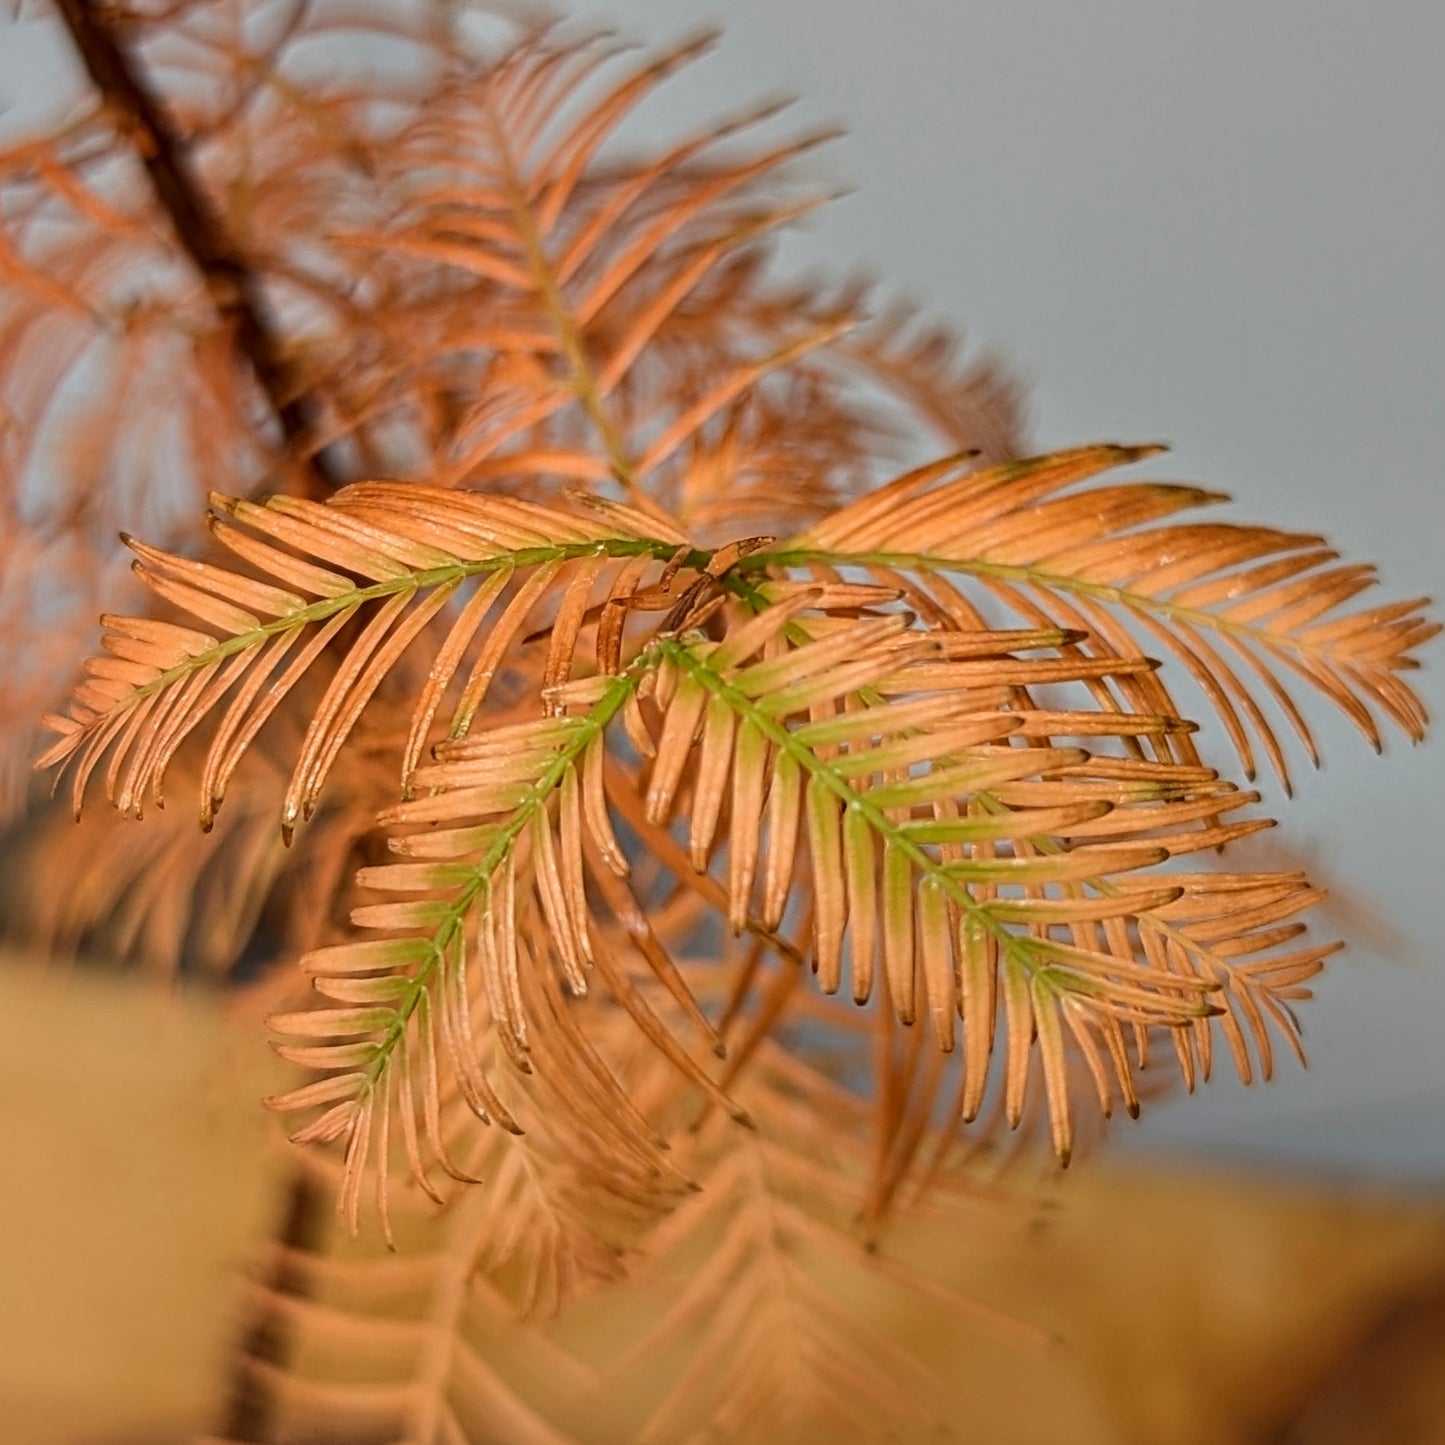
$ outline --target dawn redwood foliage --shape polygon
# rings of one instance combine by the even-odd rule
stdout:
[[[821,201],[799,159],[820,137],[764,143],[775,107],[758,108],[642,156],[616,150],[613,132],[705,39],[639,61],[602,35],[437,7],[224,0],[129,8],[56,0],[95,93],[64,128],[3,153],[0,322],[4,607],[15,664],[4,724],[23,736],[100,608],[105,629],[43,752],[77,813],[94,790],[143,821],[86,811],[87,848],[46,817],[35,823],[36,926],[50,944],[226,973],[298,1077],[268,1104],[292,1117],[303,1196],[333,1195],[349,1233],[377,1234],[400,1254],[388,1305],[364,1259],[328,1256],[313,1219],[258,1281],[259,1318],[223,1433],[230,1439],[584,1440],[600,1437],[503,1374],[477,1342],[477,1313],[517,1328],[577,1400],[610,1378],[582,1380],[533,1317],[627,1271],[686,1270],[670,1307],[615,1360],[614,1379],[662,1340],[692,1353],[640,1412],[632,1439],[739,1438],[816,1409],[859,1423],[927,1409],[909,1361],[818,1285],[808,1262],[882,1244],[872,1267],[908,1290],[940,1287],[887,1258],[887,1224],[925,1199],[945,1210],[1011,1134],[1037,1124],[1066,1163],[1085,1119],[1138,1109],[1165,1064],[1194,1088],[1222,1043],[1243,1080],[1270,1076],[1278,1043],[1300,1051],[1295,1007],[1335,944],[1307,936],[1302,916],[1321,896],[1300,872],[1233,870],[1227,845],[1271,824],[1229,772],[1290,774],[1287,732],[1313,757],[1309,708],[1332,703],[1378,747],[1387,725],[1418,740],[1427,720],[1404,675],[1433,631],[1420,602],[1357,605],[1374,578],[1314,536],[1208,519],[1219,493],[1138,475],[1160,448],[1102,444],[1027,456],[1013,389],[990,363],[958,368],[952,342],[850,282],[779,280],[768,268],[770,237]],[[1221,723],[1234,755],[1205,757],[1187,713],[1200,703]],[[158,538],[126,538],[134,578],[111,565],[115,524]],[[327,1355],[369,1363],[329,1376]]]

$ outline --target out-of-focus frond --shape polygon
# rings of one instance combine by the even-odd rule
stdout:
[[[90,616],[130,602],[113,537],[118,524],[131,526],[172,547],[196,545],[201,500],[210,487],[245,495],[267,480],[278,490],[307,469],[315,442],[283,424],[325,405],[309,356],[323,336],[356,332],[357,313],[345,301],[357,279],[324,257],[323,233],[338,211],[354,210],[367,197],[366,153],[425,102],[453,45],[433,16],[396,7],[335,4],[267,5],[219,1],[160,8],[72,7],[68,15],[121,54],[127,74],[153,101],[160,137],[109,90],[46,136],[21,140],[0,152],[0,511],[45,549],[74,553],[69,566],[50,566],[33,589],[9,566],[0,571],[0,610],[22,613],[6,640],[26,657],[46,654],[58,611],[73,602]],[[389,91],[370,60],[382,36],[395,80]],[[0,727],[35,700],[7,688]],[[56,695],[69,679],[54,665],[36,687]],[[319,54],[328,78],[317,84]]]
[[[728,1141],[701,1194],[685,1205],[649,1240],[650,1264],[639,1273],[638,1285],[665,1278],[675,1291],[668,1305],[613,1367],[614,1388],[620,1388],[641,1358],[651,1365],[663,1354],[672,1372],[666,1388],[649,1408],[636,1439],[651,1445],[684,1438],[706,1426],[721,1440],[762,1440],[805,1422],[828,1422],[831,1432],[849,1439],[887,1423],[919,1429],[939,1424],[926,1402],[938,1389],[918,1365],[817,1277],[863,1268],[856,1240],[817,1210],[816,1179],[805,1174],[799,1188],[797,1158],[786,1146],[767,1151],[761,1143]],[[789,1195],[778,1186],[791,1172],[794,1188]]]
[[[257,931],[263,909],[288,861],[274,823],[279,791],[251,773],[243,790],[244,800],[209,838],[199,840],[192,814],[162,814],[145,830],[121,826],[113,813],[93,812],[78,820],[55,808],[30,828],[15,864],[20,879],[11,923],[53,958],[88,956],[136,965],[168,978],[184,970],[222,975],[237,961]]]
[[[617,1437],[650,1441],[699,1438],[764,1441],[797,1430],[809,1438],[878,1439],[895,1432],[920,1436],[939,1429],[939,1382],[893,1345],[882,1322],[890,1308],[941,1307],[962,1339],[975,1330],[1036,1347],[1042,1337],[1025,1322],[1004,1318],[936,1279],[902,1266],[884,1249],[862,1250],[856,1212],[871,1165],[870,1133],[877,1114],[873,1106],[771,1039],[760,1045],[738,1087],[759,1127],[743,1139],[711,1119],[691,1141],[683,1160],[702,1185],[646,1236],[630,1286],[638,1304],[617,1311],[600,1367],[599,1389],[606,1398],[632,1403]],[[996,1201],[979,1199],[979,1227],[1010,1228]],[[585,1338],[589,1300],[575,1306],[573,1334]],[[1027,1221],[1032,1209],[1022,1198],[1015,1201],[1015,1223]],[[896,1223],[903,1229],[916,1214],[910,1206]],[[824,1132],[813,1123],[821,1115],[833,1121]]]
[[[863,1251],[853,1215],[868,1172],[872,1107],[774,1042],[762,1044],[741,1087],[760,1128],[743,1142],[717,1118],[675,1138],[678,1162],[696,1187],[673,1195],[670,1213],[635,1215],[616,1230],[632,1257],[631,1278],[606,1290],[540,1301],[562,1309],[534,1316],[537,1246],[547,1249],[555,1195],[511,1186],[523,1140],[496,1134],[481,1158],[494,1188],[449,1189],[443,1206],[399,1194],[392,1218],[398,1254],[379,1258],[370,1242],[334,1232],[320,1249],[278,1254],[251,1298],[266,1323],[290,1336],[288,1365],[253,1358],[244,1366],[251,1387],[270,1402],[265,1438],[455,1441],[483,1438],[591,1442],[678,1439],[709,1427],[732,1439],[769,1439],[790,1428],[826,1428],[837,1438],[874,1439],[889,1428],[936,1425],[940,1384],[890,1345],[878,1311],[926,1304],[945,1309],[962,1335],[973,1330],[1036,1347],[1043,1337],[1025,1321],[1005,1318],[881,1250]],[[636,1035],[605,1024],[596,1037],[610,1065],[667,1113],[667,1078],[637,1052]],[[1034,1212],[1021,1196],[1007,1215],[984,1195],[972,1203],[980,1228],[1020,1228]],[[820,1112],[833,1120],[829,1131],[815,1129]],[[588,1234],[581,1220],[570,1245]]]
[[[26,524],[16,508],[6,508],[0,500],[0,676],[4,682],[0,714],[0,827],[7,823],[23,809],[29,795],[33,759],[41,744],[39,721],[58,699],[57,679],[67,677],[93,637],[93,559],[84,540],[66,532],[50,538]]]
[[[108,136],[103,147],[87,136],[69,142],[80,154],[71,160],[36,146],[11,157],[0,178],[0,237],[71,299],[12,284],[0,297],[0,405],[10,419],[2,437],[10,499],[36,528],[50,534],[67,528],[97,547],[108,545],[120,520],[167,539],[188,535],[207,485],[245,493],[280,462],[258,430],[256,407],[232,361],[230,336],[174,242],[167,238],[143,185]]]
[[[984,463],[1004,462],[1023,453],[1023,401],[1021,388],[995,358],[982,357],[965,366],[958,365],[959,340],[947,327],[919,322],[914,308],[897,303],[885,309],[875,321],[844,341],[841,351],[867,378],[898,396],[933,432],[937,444],[950,451],[976,450]]]
[[[955,378],[943,345],[896,346],[891,323],[853,344],[848,333],[865,315],[860,288],[777,287],[760,267],[770,233],[802,216],[817,201],[786,181],[794,162],[822,136],[751,151],[742,144],[774,106],[728,120],[652,156],[607,159],[610,136],[658,83],[706,46],[696,40],[628,71],[595,44],[543,35],[502,59],[476,88],[454,90],[392,156],[395,208],[389,223],[341,237],[399,278],[421,267],[471,301],[444,314],[425,296],[417,319],[432,330],[430,354],[408,378],[398,371],[351,414],[376,415],[415,388],[422,374],[455,382],[485,356],[489,382],[469,407],[440,406],[453,428],[438,478],[476,483],[507,473],[536,480],[618,481],[638,500],[662,501],[689,529],[709,535],[700,497],[718,445],[726,439],[744,494],[752,471],[776,468],[778,451],[794,458],[775,520],[793,508],[814,513],[870,478],[880,443],[840,401],[844,373],[862,371],[912,405],[923,396],[953,442],[998,454],[1014,445],[1018,413],[1013,395],[978,372]],[[767,444],[761,457],[735,451],[740,439]],[[393,310],[391,326],[410,325],[404,304]],[[812,406],[797,405],[805,394],[823,410],[810,431]],[[472,148],[459,155],[452,133],[468,135]]]
[[[516,1302],[483,1267],[492,1248],[492,1204],[484,1190],[470,1190],[443,1214],[413,1205],[397,1212],[401,1252],[385,1253],[335,1234],[317,1250],[285,1249],[266,1262],[274,1279],[253,1284],[249,1303],[269,1330],[282,1330],[292,1343],[285,1362],[243,1355],[241,1390],[264,1403],[265,1431],[227,1445],[257,1445],[286,1438],[365,1445],[402,1439],[421,1445],[450,1445],[469,1440],[503,1439],[533,1445],[570,1445],[575,1438],[551,1418],[557,1401],[583,1398],[595,1388],[591,1371],[538,1327],[518,1318]]]
[[[166,979],[184,975],[245,980],[271,971],[335,936],[382,802],[394,795],[394,776],[354,747],[346,759],[348,788],[325,802],[293,851],[286,850],[275,823],[288,777],[266,748],[255,751],[241,767],[236,805],[218,817],[210,836],[199,837],[192,812],[158,810],[143,829],[109,811],[90,811],[78,819],[58,807],[35,815],[12,842],[5,896],[10,930],[16,937],[53,959],[87,958],[142,970]],[[189,787],[199,782],[193,758],[184,755],[177,769]]]

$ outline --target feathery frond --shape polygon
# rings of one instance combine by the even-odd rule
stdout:
[[[1158,644],[1194,679],[1226,727],[1248,775],[1254,772],[1253,738],[1264,747],[1282,782],[1290,778],[1281,747],[1263,703],[1272,701],[1317,760],[1314,738],[1285,678],[1291,673],[1338,707],[1379,750],[1381,713],[1415,742],[1422,738],[1427,719],[1422,702],[1399,674],[1418,665],[1411,653],[1440,629],[1422,615],[1423,598],[1344,612],[1346,605],[1373,585],[1373,568],[1344,564],[1320,537],[1228,523],[1159,523],[1180,512],[1226,499],[1202,488],[1139,481],[1068,491],[1101,472],[1155,455],[1157,447],[1090,447],[971,472],[924,467],[750,560],[748,567],[859,566],[888,577],[909,573],[918,592],[964,627],[978,625],[973,607],[937,583],[938,573],[972,577],[989,597],[1032,623],[1077,628],[1092,635],[1094,655],[1134,658]],[[1142,648],[1130,623],[1148,639]]]
[[[854,1001],[866,1005],[878,989],[901,1025],[924,1014],[942,1051],[964,1042],[960,1118],[971,1121],[983,1106],[995,1046],[1005,1055],[1006,1118],[1018,1125],[1035,1059],[1042,1071],[1057,1152],[1067,1159],[1074,1137],[1064,1040],[1082,1050],[1106,1114],[1115,1092],[1134,1110],[1144,1037],[1222,1013],[1238,1060],[1240,1023],[1211,997],[1226,989],[1267,1060],[1264,1013],[1289,1030],[1288,1000],[1329,949],[1273,954],[1299,931],[1289,920],[1316,900],[1302,878],[1220,874],[1177,884],[1158,864],[1215,848],[1265,825],[1231,817],[1254,800],[1200,767],[1136,759],[1126,745],[1182,729],[1170,716],[1028,706],[1028,689],[1138,673],[1149,664],[1028,654],[1070,641],[1062,632],[939,632],[916,628],[907,613],[841,616],[890,593],[839,584],[821,616],[824,590],[764,584],[761,611],[740,606],[718,640],[664,629],[619,671],[543,687],[544,716],[446,741],[409,779],[416,795],[380,815],[403,862],[362,871],[361,882],[393,897],[353,912],[354,925],[385,936],[337,944],[303,960],[332,1006],[274,1019],[285,1055],[327,1073],[276,1102],[282,1109],[324,1108],[299,1139],[347,1139],[352,1215],[373,1129],[388,1127],[389,1111],[448,1170],[432,1080],[441,1059],[481,1120],[516,1127],[497,1086],[478,1062],[477,1038],[491,1037],[514,1068],[530,1073],[538,987],[553,1001],[586,996],[593,975],[702,1094],[742,1116],[629,980],[616,942],[639,954],[701,1043],[717,1039],[662,947],[643,929],[610,809],[612,730],[651,759],[636,794],[647,824],[666,826],[685,787],[688,866],[705,878],[725,837],[727,858],[712,895],[733,930],[775,940],[802,877],[811,909],[811,961],[824,994],[842,988],[846,958]],[[485,1026],[472,1019],[474,990],[485,998]],[[428,1171],[411,1147],[412,1175],[425,1186]],[[605,1070],[585,1085],[613,1091]]]
[[[692,536],[733,530],[744,494],[759,531],[795,526],[873,480],[904,425],[863,427],[841,377],[879,365],[895,390],[957,398],[965,445],[1013,447],[1019,429],[1016,399],[984,369],[955,378],[939,350],[839,349],[866,312],[859,287],[828,296],[774,283],[763,264],[774,232],[814,204],[787,176],[790,161],[819,139],[750,150],[751,130],[777,108],[761,106],[648,157],[614,155],[613,131],[662,79],[706,50],[705,36],[632,73],[604,39],[502,22],[458,28],[427,12],[317,4],[254,17],[246,0],[212,0],[155,15],[128,11],[109,20],[158,95],[166,97],[168,185],[181,185],[185,213],[206,216],[202,248],[153,192],[134,117],[88,114],[61,135],[22,142],[0,156],[0,241],[13,251],[15,284],[0,302],[0,493],[45,546],[64,528],[93,558],[66,574],[82,612],[115,612],[131,605],[113,562],[113,528],[123,524],[176,551],[197,548],[197,500],[209,489],[244,498],[266,488],[322,498],[329,487],[361,475],[418,478],[435,485],[506,485],[553,498],[563,486],[622,487],[656,520],[669,508]],[[386,42],[398,64],[384,86],[375,70],[335,44],[343,33]],[[45,607],[29,610],[16,644],[27,653],[43,649]],[[315,56],[326,54],[327,83],[314,83]],[[255,382],[270,377],[271,416]],[[7,574],[3,597],[26,600]]]
[[[564,680],[594,581],[605,563],[675,554],[680,535],[654,525],[650,537],[626,529],[639,521],[617,505],[590,517],[509,499],[377,483],[345,489],[324,505],[282,496],[261,504],[214,496],[209,522],[214,538],[262,577],[168,554],[134,541],[135,572],[154,593],[209,630],[148,619],[106,618],[105,655],[91,660],[67,718],[55,719],[62,740],[41,759],[41,767],[75,759],[74,801],[77,812],[88,779],[108,752],[107,791],[121,811],[139,811],[148,794],[159,803],[165,769],[185,739],[225,704],[207,752],[202,782],[202,824],[208,826],[243,753],[291,689],[332,649],[338,659],[298,755],[281,812],[286,832],[313,807],[327,772],[364,708],[404,653],[443,613],[465,582],[480,583],[453,615],[437,648],[435,667],[413,713],[403,780],[410,774],[465,654],[495,607],[499,612],[467,676],[451,720],[453,732],[464,732],[543,591],[555,583],[576,601],[552,630],[547,666],[554,682]],[[496,605],[517,573],[527,574],[501,608]]]
[[[405,1440],[432,1445],[499,1437],[535,1445],[570,1445],[576,1438],[552,1419],[548,1398],[585,1396],[595,1387],[590,1370],[537,1326],[517,1318],[513,1300],[478,1266],[488,1252],[491,1217],[485,1192],[473,1189],[438,1221],[413,1208],[399,1224],[406,1248],[403,1254],[382,1254],[334,1237],[319,1250],[288,1250],[280,1260],[284,1284],[253,1283],[249,1301],[271,1327],[283,1327],[297,1342],[286,1364],[250,1355],[241,1361],[242,1389],[267,1401],[272,1427],[290,1439]],[[250,1437],[233,1445],[261,1445]],[[529,1378],[518,1382],[518,1366]]]
[[[1007,1117],[1019,1121],[1036,1043],[1060,1155],[1070,1150],[1071,1114],[1063,1061],[1065,1029],[1081,1045],[1106,1039],[1122,1098],[1138,1107],[1121,1031],[1202,1021],[1220,1009],[1209,986],[1234,975],[1229,956],[1268,948],[1295,935],[1266,930],[1316,901],[1302,879],[1234,877],[1191,879],[1194,895],[1157,864],[1215,848],[1268,824],[1228,816],[1255,800],[1203,769],[1108,755],[1106,745],[1177,730],[1174,718],[1018,707],[1010,687],[1077,680],[1139,665],[1018,656],[1027,646],[1058,643],[1059,635],[919,633],[902,614],[834,624],[828,635],[789,646],[786,630],[810,598],[806,591],[708,644],[663,640],[658,649],[672,674],[657,690],[663,711],[646,792],[647,818],[658,824],[670,817],[685,768],[691,781],[687,818],[692,865],[707,870],[725,794],[728,802],[726,913],[733,928],[777,929],[805,859],[812,924],[812,963],[825,994],[842,988],[847,961],[853,999],[865,1004],[878,988],[901,1024],[926,1013],[940,1048],[951,1051],[962,1019],[964,1120],[981,1109],[996,1037],[1006,1057]],[[1246,912],[1232,929],[1213,888],[1262,890],[1259,924]],[[1291,987],[1316,969],[1325,948],[1277,962],[1280,988]],[[1200,921],[1191,934],[1173,922],[1179,912]],[[1110,1109],[1110,1087],[1100,1083],[1100,1104]]]

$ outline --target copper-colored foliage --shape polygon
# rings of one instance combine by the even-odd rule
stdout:
[[[645,157],[615,155],[612,133],[705,39],[635,63],[602,38],[489,21],[483,39],[423,14],[220,1],[113,17],[123,50],[148,68],[252,311],[241,317],[132,162],[133,137],[106,111],[0,159],[16,207],[0,236],[0,399],[14,421],[0,470],[14,555],[33,558],[68,536],[102,557],[105,528],[139,518],[161,543],[126,539],[155,610],[121,615],[102,567],[68,569],[109,615],[40,763],[66,769],[76,812],[94,781],[125,815],[198,794],[201,825],[240,837],[234,927],[207,930],[223,969],[268,905],[283,967],[259,989],[278,1051],[303,1074],[271,1103],[318,1152],[351,1230],[372,1214],[403,1253],[417,1209],[455,1221],[435,1286],[448,1298],[477,1270],[529,1309],[708,1232],[743,1277],[704,1334],[748,1382],[716,1406],[724,1434],[739,1412],[782,1413],[795,1377],[836,1407],[842,1371],[880,1406],[909,1411],[905,1377],[784,1262],[759,1282],[744,1194],[778,1216],[765,1232],[833,1250],[848,1222],[809,1214],[801,1175],[855,1201],[874,1243],[898,1209],[961,1178],[959,1152],[1040,1119],[1065,1162],[1091,1119],[1141,1106],[1150,1059],[1172,1054],[1188,1087],[1208,1075],[1221,1037],[1243,1079],[1269,1075],[1278,1041],[1299,1050],[1294,1007],[1329,951],[1298,920],[1320,897],[1301,873],[1233,871],[1217,850],[1270,823],[1200,753],[1174,683],[1190,677],[1223,722],[1249,775],[1256,746],[1288,777],[1275,711],[1312,747],[1301,680],[1379,741],[1382,719],[1418,738],[1425,713],[1402,675],[1434,627],[1415,602],[1349,610],[1373,579],[1313,537],[1175,518],[1218,497],[1191,485],[1093,479],[1157,450],[1103,445],[1022,460],[1015,392],[992,366],[956,367],[951,343],[896,310],[870,322],[865,287],[780,284],[766,268],[770,236],[822,199],[797,162],[817,140],[743,143],[771,112],[747,114]],[[434,1360],[425,1386],[353,1400],[370,1429],[463,1440],[466,1420]],[[396,75],[299,84],[314,48],[354,27],[391,45]],[[790,1364],[761,1365],[743,1317],[778,1282],[793,1290]],[[267,1387],[302,1410],[343,1408],[341,1385],[310,1393],[262,1361]],[[264,786],[239,770],[250,755],[274,792],[282,855],[250,823]],[[731,1276],[717,1261],[675,1305],[680,1323]],[[644,1428],[674,1439],[689,1374]],[[177,956],[188,916],[168,902],[153,930]],[[515,1438],[558,1438],[509,1396]],[[506,1395],[473,1360],[469,1405]],[[297,1320],[305,1304],[277,1286],[264,1309]],[[304,863],[329,799],[344,819]],[[94,915],[116,893],[93,883],[71,900]],[[80,938],[90,915],[47,919],[52,936]],[[155,280],[147,306],[124,301],[137,269]],[[284,356],[285,386],[245,336]],[[63,424],[84,385],[86,426]],[[39,477],[66,483],[42,506]]]
[[[899,601],[921,587],[789,579],[803,563],[875,564],[882,575],[968,569],[957,530],[914,533],[905,494],[938,479],[935,466],[837,514],[797,541],[707,550],[674,525],[613,502],[585,511],[411,484],[358,484],[323,505],[278,497],[265,506],[217,499],[211,529],[248,572],[176,558],[136,543],[141,578],[208,629],[116,618],[46,762],[76,759],[75,805],[102,760],[113,801],[137,809],[185,738],[217,714],[203,766],[202,815],[210,820],[240,755],[293,685],[350,623],[299,748],[280,814],[287,831],[315,805],[330,765],[376,690],[414,646],[430,657],[399,758],[401,801],[379,816],[400,862],[362,871],[361,884],[393,896],[352,913],[361,935],[302,960],[334,1006],[273,1019],[287,1056],[327,1074],[275,1102],[282,1109],[325,1107],[299,1138],[348,1140],[347,1208],[354,1214],[362,1172],[396,1109],[414,1179],[426,1189],[434,1165],[454,1173],[436,1113],[437,1070],[451,1071],[481,1119],[519,1127],[474,1050],[479,1026],[525,1074],[550,1015],[526,999],[536,969],[561,996],[583,997],[595,978],[704,1095],[735,1108],[629,975],[635,956],[704,1046],[717,1039],[655,934],[643,933],[616,817],[618,778],[638,796],[622,825],[685,823],[686,869],[717,880],[711,900],[732,929],[771,942],[803,898],[812,923],[806,951],[824,994],[847,987],[859,1005],[880,991],[898,1025],[923,1017],[943,1052],[962,1042],[958,1113],[967,1122],[982,1110],[995,1048],[1002,1054],[1005,1119],[1017,1125],[1037,1059],[1060,1157],[1073,1146],[1067,1053],[1081,1056],[1105,1114],[1117,1096],[1133,1111],[1149,1031],[1168,1030],[1188,1082],[1211,1067],[1210,1016],[1218,1018],[1243,1078],[1272,1067],[1271,1022],[1297,1048],[1290,1008],[1330,947],[1295,943],[1314,894],[1301,874],[1161,873],[1161,863],[1215,849],[1264,825],[1235,815],[1255,800],[1198,763],[1148,659],[1116,648],[1090,656],[1078,631],[990,629],[962,596],[924,622]],[[1122,458],[1100,448],[968,474],[947,485],[982,500],[972,520],[984,545],[1012,516],[1014,487],[1035,493]],[[486,691],[502,659],[531,651],[532,718],[487,726]],[[580,1069],[570,1096],[579,1107],[600,1108],[617,1090],[608,1073]],[[1136,518],[1177,490],[1134,483]],[[620,748],[644,758],[642,771],[607,759]]]
[[[1070,491],[1105,468],[1136,462],[1161,450],[1155,447],[1094,447],[969,475],[914,474],[887,493],[848,506],[777,548],[779,560],[923,573],[913,584],[926,593],[931,575],[950,572],[976,577],[987,593],[1017,615],[1089,631],[1096,655],[1138,656],[1132,622],[1151,648],[1164,648],[1194,680],[1224,723],[1248,775],[1254,776],[1253,734],[1287,786],[1290,774],[1264,703],[1273,702],[1317,761],[1315,742],[1289,684],[1301,679],[1334,703],[1379,751],[1382,745],[1380,714],[1417,742],[1427,724],[1422,702],[1399,674],[1418,666],[1412,652],[1440,628],[1423,615],[1424,598],[1347,612],[1346,606],[1375,583],[1372,567],[1341,563],[1321,537],[1229,523],[1162,522],[1165,518],[1228,498],[1194,486],[1137,482]],[[971,617],[943,591],[935,604],[955,617]],[[1167,692],[1158,700],[1173,712]]]
[[[8,547],[53,548],[61,536],[106,560],[117,526],[192,549],[200,499],[209,489],[242,496],[277,478],[391,476],[470,486],[501,477],[526,491],[602,483],[632,463],[615,453],[623,432],[654,474],[648,488],[706,532],[751,511],[756,529],[810,519],[820,503],[860,483],[918,422],[865,417],[838,394],[848,376],[877,377],[939,439],[1004,454],[1019,441],[1017,401],[990,365],[958,372],[945,346],[909,347],[877,328],[847,329],[866,315],[861,288],[809,295],[776,283],[761,262],[772,235],[823,197],[788,179],[788,163],[812,141],[743,152],[741,141],[771,110],[748,113],[646,159],[618,159],[603,144],[657,83],[708,46],[703,37],[629,74],[613,43],[479,17],[464,39],[427,7],[216,0],[116,15],[120,37],[150,78],[230,248],[221,274],[198,272],[136,159],[134,132],[110,109],[87,110],[61,132],[0,151],[0,485]],[[287,371],[287,396],[306,399],[307,434],[284,436],[266,415],[227,298],[237,276],[264,306]],[[60,574],[82,614],[129,604],[116,568],[71,563]],[[64,670],[48,607],[35,606],[16,623],[15,648],[44,677]],[[568,375],[581,362],[592,380],[579,388]],[[385,80],[369,60],[385,46]]]

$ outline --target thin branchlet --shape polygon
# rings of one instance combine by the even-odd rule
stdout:
[[[296,391],[280,330],[266,300],[260,274],[244,254],[209,195],[183,135],[175,127],[161,98],[154,92],[140,63],[118,35],[114,17],[92,0],[56,0],[56,9],[101,100],[129,142],[183,250],[197,269],[219,318],[233,331],[235,346],[265,396],[284,437],[288,454],[303,480],[303,493],[319,498],[344,480],[333,457],[316,448],[320,417],[312,395]]]

